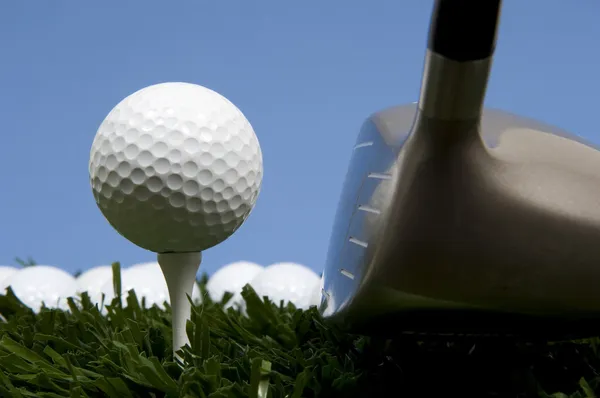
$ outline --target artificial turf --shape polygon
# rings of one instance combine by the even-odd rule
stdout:
[[[247,316],[234,309],[225,310],[223,305],[232,295],[227,295],[219,302],[213,302],[205,293],[205,277],[198,282],[204,295],[203,304],[195,306],[187,330],[191,344],[182,350],[183,363],[175,363],[171,350],[170,309],[144,308],[133,292],[112,301],[107,317],[102,314],[85,293],[77,303],[70,298],[70,312],[45,309],[36,314],[21,304],[11,291],[0,297],[0,312],[7,321],[0,324],[0,397],[250,397],[254,398],[347,397],[593,397],[600,389],[598,371],[600,364],[596,338],[579,341],[528,344],[504,339],[419,340],[409,336],[387,339],[347,334],[326,323],[314,307],[305,311],[259,298],[249,285],[244,288]],[[118,271],[115,275],[115,289],[119,291],[120,278]]]

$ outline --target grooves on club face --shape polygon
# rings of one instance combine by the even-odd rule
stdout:
[[[438,15],[441,11],[452,14],[452,5],[462,6],[469,1],[442,0],[434,8],[419,103],[393,107],[374,114],[363,124],[352,156],[335,222],[325,269],[321,310],[330,320],[364,332],[422,331],[429,333],[523,334],[549,332],[543,325],[553,325],[557,334],[582,331],[585,325],[595,325],[600,314],[600,202],[600,151],[582,140],[551,126],[500,111],[482,109],[492,58],[500,1],[495,12],[485,14],[495,31],[488,36],[488,46],[464,43],[452,56],[450,43],[442,50],[433,38],[445,16]],[[478,59],[473,53],[486,55],[482,48],[491,49],[484,58]],[[564,328],[556,328],[555,319],[560,319]]]

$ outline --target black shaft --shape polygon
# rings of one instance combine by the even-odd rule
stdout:
[[[478,60],[490,57],[494,52],[496,41],[496,34],[502,0],[436,0],[432,15],[428,43],[428,48],[433,52],[450,59],[461,62]]]

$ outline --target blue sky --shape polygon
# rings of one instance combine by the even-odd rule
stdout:
[[[143,87],[164,81],[184,81],[204,85],[225,95],[245,113],[255,129],[263,151],[264,181],[257,205],[247,222],[229,240],[205,252],[202,269],[210,274],[222,265],[242,259],[265,265],[280,261],[300,262],[320,272],[324,264],[330,232],[352,147],[362,121],[376,110],[417,100],[432,1],[241,1],[109,1],[97,2],[12,0],[0,2],[0,114],[2,137],[0,148],[0,264],[14,264],[14,258],[32,256],[36,261],[73,271],[120,260],[125,265],[155,259],[155,255],[134,246],[112,230],[95,205],[87,175],[89,151],[96,130],[110,109],[126,96]],[[505,0],[497,51],[486,104],[539,119],[567,129],[600,145],[599,123],[600,57],[598,50],[600,2],[593,0]]]

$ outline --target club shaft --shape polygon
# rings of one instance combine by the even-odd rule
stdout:
[[[501,6],[501,0],[436,0],[432,15],[428,40],[428,49],[434,53],[438,54],[450,60],[464,62],[481,60],[492,56],[496,45],[496,36]]]
[[[467,120],[479,118],[482,110],[495,48],[502,0],[437,0],[434,6],[431,21],[419,102],[419,109],[423,115],[429,118],[443,120]]]

